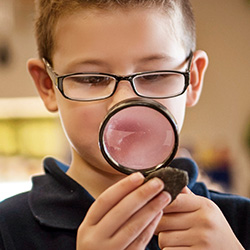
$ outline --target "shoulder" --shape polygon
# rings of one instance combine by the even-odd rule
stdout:
[[[0,214],[2,214],[2,212],[7,212],[13,209],[17,206],[18,208],[23,207],[24,204],[27,204],[28,200],[28,196],[29,192],[24,192],[26,193],[21,193],[14,196],[6,199],[1,202],[0,203]]]
[[[241,207],[246,209],[250,209],[250,199],[248,198],[237,195],[225,193],[223,193],[209,190],[211,198],[211,199],[215,201],[220,206],[226,205],[226,207],[232,209],[232,210],[237,209],[238,209]],[[228,206],[229,205],[231,206]]]
[[[225,193],[218,192],[210,190],[209,191],[204,183],[197,182],[192,189],[193,192],[197,195],[199,195],[207,198],[211,200],[216,203],[217,206],[221,209],[225,216],[230,217],[232,217],[241,212],[239,216],[237,215],[237,219],[241,218],[242,216],[249,215],[250,213],[250,199],[248,198],[237,195]]]
[[[250,214],[250,199],[236,195],[224,193],[217,192],[213,191],[208,191],[210,192],[211,200],[213,200],[221,210],[227,219],[231,221],[231,224],[235,225],[235,227],[237,222],[238,226],[247,228],[244,228],[250,230],[250,220],[245,218],[249,218]]]
[[[20,235],[21,232],[30,227],[34,224],[34,217],[30,209],[28,198],[29,194],[29,192],[25,192],[12,197],[5,200],[0,203],[0,235],[5,236],[9,234],[16,235],[14,234]]]
[[[228,213],[232,212],[234,213],[240,209],[241,211],[245,211],[246,213],[250,213],[250,199],[248,198],[237,195],[227,193],[217,192],[212,190],[208,190],[205,184],[200,182],[197,182],[192,189],[193,192],[197,195],[203,196],[214,201],[220,208],[222,210],[224,210],[228,212]]]
[[[29,228],[30,222],[32,219],[31,211],[30,211],[28,203],[28,192],[11,197],[5,200],[0,203],[0,249],[15,249],[14,245],[13,237],[19,237],[24,232],[26,228]]]
[[[19,215],[22,214],[22,217],[26,215],[30,214],[30,211],[28,203],[28,196],[29,192],[25,192],[14,196],[5,200],[0,203],[0,223],[2,223],[8,221],[12,221],[16,223],[17,219],[21,216]]]

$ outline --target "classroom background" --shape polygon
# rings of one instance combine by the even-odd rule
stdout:
[[[192,0],[197,26],[197,49],[204,49],[208,54],[210,63],[206,76],[202,95],[200,101],[196,107],[187,109],[186,118],[181,135],[179,155],[193,158],[198,162],[200,169],[199,179],[205,181],[209,187],[216,190],[234,193],[250,197],[250,58],[250,0],[212,0],[206,1]],[[57,114],[48,113],[40,100],[26,68],[26,63],[29,58],[37,56],[35,41],[33,32],[34,5],[33,0],[0,0],[0,200],[20,192],[27,190],[31,187],[30,177],[43,172],[41,161],[46,155],[52,155],[68,164],[70,160],[69,148],[59,123]]]

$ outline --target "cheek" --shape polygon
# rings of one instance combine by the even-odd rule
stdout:
[[[106,113],[103,107],[105,105],[89,104],[82,104],[71,102],[60,107],[59,112],[61,121],[66,135],[71,145],[77,152],[81,154],[81,155],[93,150],[99,150],[98,145],[98,139],[100,123],[101,123]]]
[[[179,131],[180,132],[183,125],[185,115],[186,103],[186,94],[183,94],[183,95],[169,99],[163,100],[160,101],[160,103],[164,105],[171,113],[174,117],[177,123]]]

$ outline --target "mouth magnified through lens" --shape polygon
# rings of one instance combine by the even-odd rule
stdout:
[[[134,98],[125,100],[111,108],[100,127],[99,136],[99,144],[102,154],[109,164],[117,170],[126,174],[128,174],[139,171],[145,175],[169,164],[175,156],[178,146],[178,131],[176,122],[168,110],[161,104],[153,100],[149,99]]]

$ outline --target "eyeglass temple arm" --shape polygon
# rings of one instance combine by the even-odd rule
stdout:
[[[42,58],[42,60],[45,66],[47,72],[53,82],[57,87],[58,85],[58,81],[56,75],[48,61],[44,58]]]
[[[191,68],[193,56],[193,51],[191,50],[189,56],[188,57],[189,63],[188,61],[188,66],[187,70],[189,73]]]

